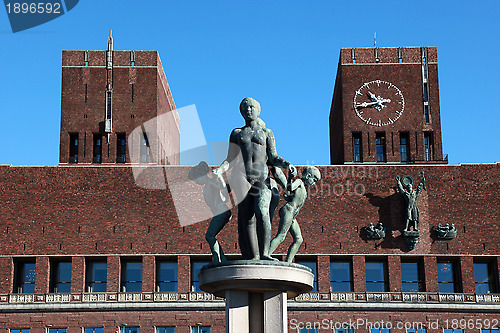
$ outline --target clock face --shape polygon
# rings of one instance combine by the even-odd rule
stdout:
[[[400,118],[404,110],[404,98],[402,93],[399,88],[392,83],[380,80],[377,80],[365,83],[355,92],[354,99],[354,109],[358,117],[366,123],[366,124],[374,126],[385,126],[393,123]]]

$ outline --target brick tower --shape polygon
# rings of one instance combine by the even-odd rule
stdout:
[[[437,61],[437,47],[416,47],[382,48],[341,48],[339,63],[330,115],[330,155],[332,164],[357,163],[447,163],[442,153]]]
[[[62,58],[61,130],[60,137],[60,164],[88,164],[131,163],[128,151],[129,134],[147,121],[163,114],[170,113],[168,124],[162,124],[164,132],[169,134],[161,146],[156,140],[148,140],[146,135],[140,138],[141,150],[161,157],[153,162],[160,164],[179,164],[179,119],[171,92],[157,51],[113,51],[113,42],[110,31],[107,51],[63,51]]]

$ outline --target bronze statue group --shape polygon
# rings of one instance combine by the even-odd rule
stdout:
[[[302,242],[301,231],[296,218],[307,197],[307,187],[316,183],[322,176],[315,166],[306,166],[300,179],[295,179],[297,171],[293,165],[277,155],[274,136],[272,132],[259,117],[260,113],[260,104],[254,99],[247,97],[240,103],[240,112],[245,120],[245,126],[233,130],[230,136],[227,157],[222,164],[211,172],[209,166],[203,161],[189,171],[188,178],[203,186],[203,193],[205,200],[213,215],[206,236],[212,252],[214,262],[227,262],[216,236],[231,219],[229,204],[231,194],[238,204],[238,239],[243,259],[252,260],[278,260],[270,256],[284,240],[289,231],[293,239],[286,257],[286,262],[292,262]],[[279,210],[280,219],[277,235],[271,240],[271,221],[279,202],[279,185],[284,191],[284,198],[286,202]],[[231,171],[227,181],[224,177]],[[289,174],[287,179],[282,169]]]

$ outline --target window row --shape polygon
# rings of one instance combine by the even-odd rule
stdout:
[[[406,261],[401,261],[401,279],[403,292],[425,292],[424,264],[422,260],[416,260]],[[438,292],[443,293],[462,293],[458,262],[453,261],[439,261],[437,265]],[[387,261],[374,261],[368,260],[365,262],[366,288],[366,292],[385,292],[389,291]],[[352,261],[332,261],[330,265],[331,287],[331,291],[336,292],[349,292],[353,291],[353,286]],[[490,262],[474,262],[475,293],[494,293],[498,291],[496,283],[496,273],[494,265]]]
[[[211,333],[211,326],[191,326],[190,333]],[[120,328],[120,333],[140,333],[140,327],[136,326],[125,326]],[[175,333],[175,326],[157,326],[155,332],[158,333]],[[83,333],[104,333],[104,328],[102,327],[83,327]],[[67,333],[67,328],[55,328],[49,327],[46,332],[49,333]],[[30,333],[30,328],[24,329],[10,329],[10,333]]]
[[[425,292],[425,271],[422,259],[414,259],[402,258],[401,265],[401,283],[403,292]],[[340,259],[332,258],[330,262],[330,291],[335,292],[352,292],[354,284],[352,259]],[[438,288],[439,293],[458,293],[462,292],[459,261],[449,260],[441,260],[436,263]],[[474,261],[473,265],[475,289],[475,293],[498,293],[498,272],[493,261],[478,260]],[[142,292],[143,278],[143,265],[142,258],[121,259],[120,290],[124,292]],[[365,280],[367,292],[389,292],[387,261],[367,258],[365,264]],[[68,260],[50,260],[49,270],[50,272],[49,293],[71,293],[72,269],[72,261]],[[178,281],[178,267],[176,261],[157,258],[155,262],[155,291],[160,292],[176,292]],[[86,260],[85,285],[85,292],[107,292],[108,266],[105,258],[101,260],[96,259]],[[35,280],[36,264],[34,260],[15,260],[13,293],[35,293]],[[195,260],[191,262],[191,291],[200,291],[198,277],[201,268],[209,263],[209,261]],[[313,291],[318,291],[318,274],[317,263],[315,259],[304,260],[298,259],[296,263],[304,265],[310,268],[314,275],[314,282]]]
[[[50,275],[49,292],[54,293],[71,293],[72,263],[69,259],[68,261],[50,261]],[[139,259],[122,260],[121,265],[121,291],[126,292],[142,292],[143,262]],[[85,292],[107,292],[107,262],[104,260],[87,260],[86,265]],[[15,264],[14,293],[34,293],[35,289],[35,277],[36,265],[35,261],[17,261]],[[172,261],[156,261],[156,291],[161,292],[177,291],[177,263]]]
[[[308,327],[304,325],[306,327],[298,327],[297,330],[298,333],[318,333],[318,328],[321,327],[321,322],[315,323],[307,323],[311,326],[317,326],[315,327]],[[368,333],[390,333],[392,329],[388,328],[370,328]],[[333,333],[355,333],[355,328],[334,328]],[[405,333],[427,333],[427,328],[408,328]],[[442,329],[442,333],[464,333],[463,329],[458,328],[456,329]],[[479,329],[479,333],[499,333],[499,329],[495,329],[487,330]]]
[[[316,323],[309,323],[303,327],[297,327],[297,333],[318,333],[318,328],[313,326],[321,327],[320,322]],[[190,333],[211,333],[211,326],[191,326]],[[135,326],[120,327],[120,333],[140,333],[140,327]],[[175,326],[163,326],[161,327],[156,327],[155,333],[175,333]],[[83,328],[83,333],[103,333],[103,327],[91,327],[89,328]],[[372,328],[368,331],[371,333],[389,333],[392,331],[388,328]],[[355,333],[354,328],[348,328],[335,328],[334,333]],[[67,333],[67,328],[48,328],[46,333]],[[411,328],[406,329],[406,333],[427,333],[426,328],[416,329]],[[443,333],[463,333],[464,329],[443,329]],[[30,333],[30,329],[10,329],[10,333]],[[499,329],[484,330],[480,328],[479,333],[500,333]],[[312,326],[314,327],[307,327]]]
[[[125,163],[126,161],[127,142],[125,133],[116,133],[116,163]],[[95,163],[102,163],[103,143],[103,134],[99,133],[93,133],[93,139],[92,162]],[[79,133],[70,133],[69,159],[69,163],[79,163]]]
[[[408,132],[399,132],[399,149],[401,162],[408,162],[412,161],[410,153],[410,138]],[[375,137],[376,151],[376,158],[377,162],[387,162],[386,136],[384,132],[377,132]],[[352,136],[353,162],[363,162],[363,157],[362,132],[354,132]],[[424,160],[429,161],[433,160],[433,150],[434,152],[433,136],[433,132],[424,132]]]

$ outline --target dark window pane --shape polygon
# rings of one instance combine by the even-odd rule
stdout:
[[[410,262],[412,263],[401,263],[401,268],[402,280],[405,281],[417,281],[419,280],[418,271],[418,263],[414,262]]]
[[[385,162],[386,160],[386,149],[385,138],[384,134],[380,133],[381,134],[377,133],[376,136],[376,146],[377,162]]]
[[[15,268],[16,270],[14,290],[15,293],[34,293],[35,281],[35,267],[36,267],[35,263],[27,262],[17,262]]]
[[[177,281],[177,263],[173,262],[159,262],[158,265],[158,280],[161,281]]]
[[[402,285],[402,291],[405,292],[419,292],[419,283],[413,282],[403,282]]]
[[[106,292],[107,286],[107,262],[89,262],[87,267],[88,271],[87,279],[87,290],[91,292]]]
[[[139,333],[139,327],[122,327],[122,333]]]
[[[385,287],[385,283],[379,282],[367,282],[366,284],[367,292],[384,292],[386,291]]]
[[[454,282],[454,270],[453,263],[439,263],[437,264],[438,272],[438,282]]]
[[[36,266],[35,263],[23,263],[24,267],[24,283],[34,283],[35,281],[35,270]]]
[[[51,285],[51,292],[63,293],[67,293],[71,292],[71,262],[52,262]]]
[[[352,290],[352,283],[350,282],[331,282],[331,291],[334,292],[351,292]]]
[[[92,263],[92,273],[93,281],[106,282],[107,280],[107,263],[103,262],[96,262]]]
[[[156,329],[156,333],[175,333],[175,327],[157,327]]]
[[[312,291],[314,292],[318,290],[317,287],[317,266],[316,262],[306,261],[296,261],[297,264],[303,265],[311,269],[313,274],[314,274],[314,283]]]
[[[339,261],[339,262],[330,262],[331,286],[331,291],[343,292],[347,292],[352,291],[352,285],[351,262],[344,262]]]
[[[67,329],[65,328],[49,328],[49,333],[67,333]]]
[[[352,280],[351,275],[351,263],[349,262],[332,262],[330,265],[331,273],[331,277],[332,281],[350,281]]]
[[[126,262],[126,261],[122,263],[122,272],[123,276],[122,285],[125,292],[142,292],[142,262],[132,261]]]
[[[474,268],[475,282],[483,283],[487,283],[489,282],[489,278],[488,265],[487,263],[474,263]]]
[[[140,262],[128,262],[126,265],[126,276],[128,281],[142,281],[142,263]]]
[[[201,291],[201,289],[199,289],[199,284],[198,275],[202,267],[208,264],[210,262],[208,261],[198,261],[196,262],[192,262],[192,277],[191,275],[192,283],[192,291]]]
[[[57,264],[59,264],[58,275],[58,282],[64,283],[68,283],[71,282],[71,262],[61,262]]]
[[[387,287],[386,286],[386,270],[384,262],[365,262],[366,276],[366,286],[368,292],[385,292]]]
[[[384,264],[383,262],[366,262],[366,277],[367,281],[385,281],[385,277]]]
[[[476,283],[475,288],[475,292],[479,294],[480,293],[489,293],[491,292],[488,284],[482,284]]]

